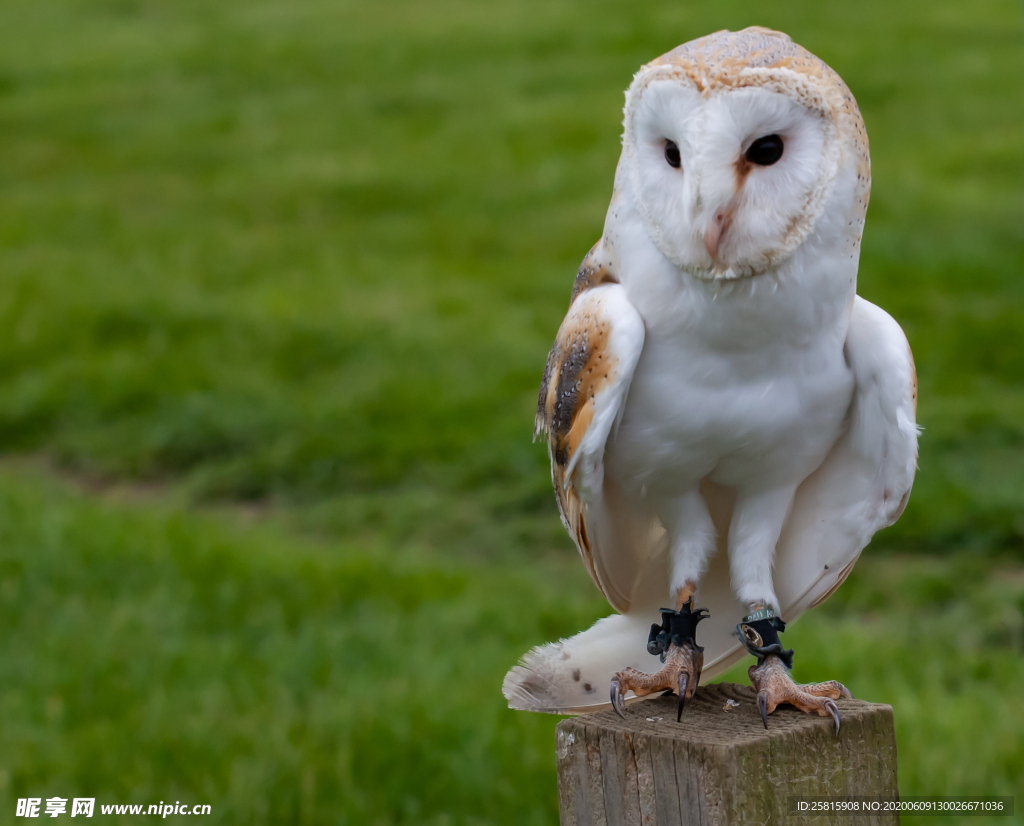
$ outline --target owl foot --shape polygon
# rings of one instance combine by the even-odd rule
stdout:
[[[842,684],[834,680],[813,684],[796,684],[790,674],[793,650],[783,650],[778,633],[785,630],[785,623],[768,608],[745,618],[737,627],[737,633],[749,652],[757,657],[758,663],[748,669],[748,675],[757,694],[757,701],[765,728],[769,727],[767,718],[780,704],[788,703],[806,713],[816,712],[822,717],[832,716],[838,736],[841,723],[840,713],[834,701],[841,698],[852,698],[851,692]]]
[[[610,696],[613,707],[619,715],[625,719],[625,709],[624,694],[631,689],[637,697],[642,697],[658,691],[673,691],[679,696],[677,720],[680,720],[686,699],[690,699],[698,686],[703,664],[703,650],[688,641],[681,646],[672,645],[665,656],[665,665],[661,670],[653,674],[646,674],[630,667],[616,673],[611,682]]]
[[[688,603],[678,611],[662,609],[663,625],[652,625],[647,648],[649,653],[659,655],[665,667],[653,674],[646,674],[630,667],[618,672],[611,681],[610,696],[612,705],[618,714],[625,719],[625,692],[632,690],[635,696],[640,697],[659,691],[673,691],[679,696],[677,720],[680,720],[686,700],[692,697],[698,686],[703,665],[703,648],[696,644],[695,635],[697,624],[709,615],[706,609],[691,610],[692,603]]]

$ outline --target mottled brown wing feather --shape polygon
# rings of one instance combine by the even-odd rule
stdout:
[[[599,466],[609,428],[609,419],[618,416],[642,342],[642,325],[602,255],[602,246],[599,241],[583,261],[575,282],[569,310],[549,354],[539,393],[536,426],[536,434],[546,433],[552,468],[552,478],[563,523],[577,545],[585,566],[600,590],[608,596],[596,566],[587,525],[587,505],[580,492],[586,488],[582,476],[593,472],[592,463],[579,464],[581,452],[591,454]]]

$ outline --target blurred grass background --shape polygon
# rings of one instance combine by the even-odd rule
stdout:
[[[0,454],[0,813],[26,795],[97,796],[100,802],[209,801],[217,823],[546,824],[557,822],[552,718],[508,712],[498,690],[505,671],[529,646],[579,630],[606,612],[558,522],[543,449],[529,442],[537,382],[580,259],[599,236],[617,155],[623,91],[639,65],[679,43],[720,28],[766,25],[785,30],[843,74],[859,101],[872,139],[874,183],[859,289],[904,324],[917,358],[924,434],[917,487],[902,521],[879,536],[839,595],[791,631],[799,680],[841,678],[858,696],[895,705],[903,794],[1012,794],[1024,788],[1024,13],[1018,0],[959,2],[674,3],[266,0],[5,0],[0,6]]]

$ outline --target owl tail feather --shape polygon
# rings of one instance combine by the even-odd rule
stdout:
[[[647,653],[646,645],[651,624],[659,619],[658,612],[615,615],[597,621],[591,628],[572,637],[531,649],[505,676],[502,691],[511,709],[560,714],[580,714],[611,708],[609,689],[613,675],[628,666],[644,671],[655,671],[661,666],[658,657]],[[627,703],[638,698],[629,697]]]

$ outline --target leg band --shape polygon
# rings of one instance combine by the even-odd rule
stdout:
[[[788,669],[792,669],[793,649],[784,650],[778,634],[785,631],[785,622],[778,617],[752,619],[755,614],[747,617],[737,625],[736,632],[748,651],[756,656],[760,667],[768,655],[773,654],[777,655]]]

